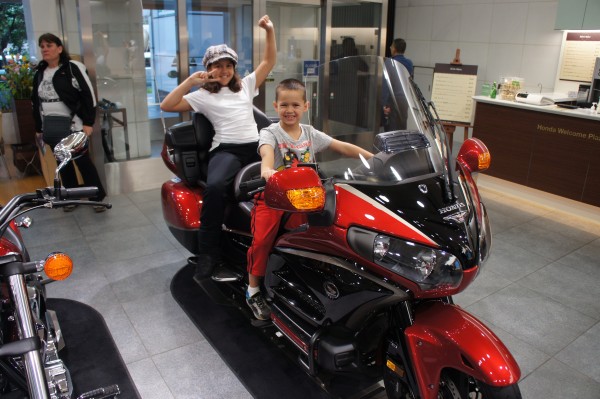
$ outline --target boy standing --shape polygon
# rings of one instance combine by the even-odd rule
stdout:
[[[299,163],[315,162],[314,154],[329,148],[345,156],[357,158],[371,158],[373,154],[357,146],[334,139],[326,134],[300,122],[309,105],[306,98],[306,89],[303,83],[295,79],[286,79],[279,83],[276,89],[276,98],[273,105],[279,116],[279,121],[262,130],[261,129],[258,150],[261,157],[261,175],[266,181],[279,170],[295,166]],[[249,282],[246,299],[256,318],[262,320],[267,320],[270,315],[270,309],[260,291],[260,282],[265,274],[269,254],[274,244],[283,212],[266,206],[261,192],[255,199],[255,203],[252,213],[251,227],[253,235],[253,240],[247,255]]]

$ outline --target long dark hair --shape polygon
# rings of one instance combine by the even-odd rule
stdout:
[[[236,69],[233,77],[229,82],[227,86],[232,92],[239,92],[242,88],[242,80]],[[202,85],[202,89],[203,88],[213,94],[219,92],[222,86],[217,82],[209,82]],[[210,63],[206,69],[209,70],[210,68]]]
[[[71,59],[70,55],[64,46],[60,38],[52,33],[44,33],[39,37],[38,42],[38,46],[41,46],[42,42],[53,43],[60,47],[64,48],[59,57],[59,63],[62,64],[68,63]],[[38,63],[37,69],[47,66],[47,62],[43,60]]]

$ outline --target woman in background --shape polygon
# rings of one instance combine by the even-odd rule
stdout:
[[[53,149],[59,141],[52,141],[48,136],[44,137],[43,132],[43,119],[45,115],[67,116],[71,118],[71,131],[82,131],[89,137],[92,133],[96,115],[96,101],[91,83],[84,65],[80,62],[72,60],[63,45],[61,39],[51,33],[45,33],[39,37],[38,42],[43,60],[39,62],[34,76],[32,97],[33,113],[38,143],[44,138]],[[95,201],[102,201],[106,194],[96,169],[87,151],[74,161],[77,165],[85,186],[95,186],[99,188],[98,196],[89,199]],[[60,171],[63,186],[67,188],[78,187],[77,176],[72,161]],[[66,212],[74,210],[77,205],[71,205],[63,208]],[[107,208],[95,205],[94,210],[100,213]]]

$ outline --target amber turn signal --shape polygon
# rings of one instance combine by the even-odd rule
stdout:
[[[488,169],[491,163],[491,156],[489,151],[486,151],[479,154],[478,155],[478,167],[480,171]]]
[[[457,161],[464,167],[473,173],[483,171],[489,168],[491,163],[491,154],[487,147],[482,141],[477,138],[469,138],[462,145],[457,156]]]
[[[296,209],[304,211],[317,211],[323,208],[325,201],[325,193],[323,187],[319,186],[299,189],[288,190],[286,194],[290,202]]]
[[[54,280],[63,280],[69,277],[73,269],[73,263],[70,257],[66,254],[59,252],[55,252],[57,253],[52,253],[46,258],[44,266],[44,271],[48,277]]]

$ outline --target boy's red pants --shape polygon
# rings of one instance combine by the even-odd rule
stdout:
[[[256,195],[254,206],[251,213],[251,231],[253,235],[253,241],[247,253],[247,268],[249,273],[258,277],[264,277],[268,259],[278,233],[281,220],[284,212],[270,208],[265,204],[263,192]],[[293,214],[286,224],[286,228],[293,228],[305,223],[306,217],[302,214]]]

